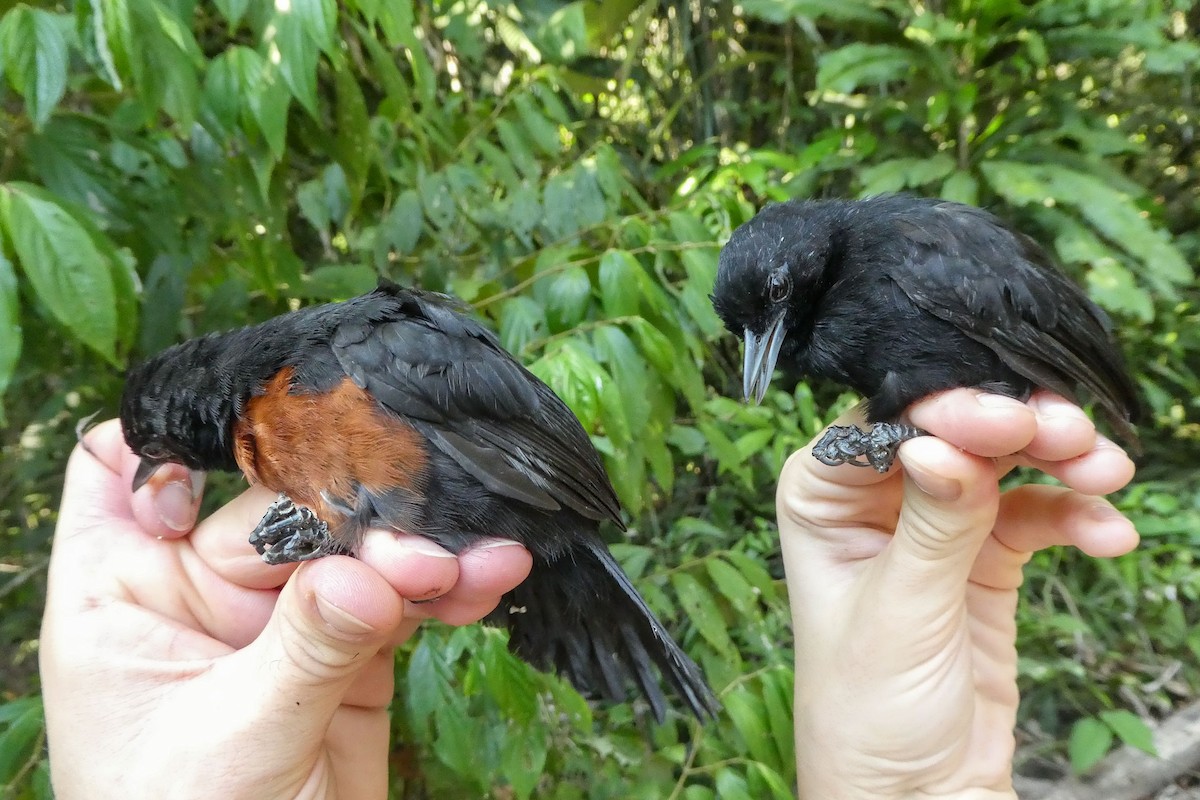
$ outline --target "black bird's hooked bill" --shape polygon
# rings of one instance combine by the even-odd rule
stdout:
[[[721,253],[712,302],[725,327],[745,341],[743,389],[746,398],[761,401],[778,365],[791,375],[832,379],[865,395],[871,431],[833,427],[812,451],[825,464],[850,463],[887,471],[901,442],[924,432],[899,421],[906,407],[928,395],[955,387],[974,387],[1024,400],[1039,386],[1076,401],[1091,398],[1117,434],[1137,450],[1137,436],[1131,424],[1141,412],[1137,392],[1113,337],[1109,317],[1057,268],[1036,242],[982,209],[943,200],[883,194],[864,200],[791,201],[770,205],[735,231]]]
[[[618,501],[599,457],[581,424],[552,390],[502,349],[495,335],[436,295],[407,290],[386,282],[372,293],[343,302],[305,308],[240,330],[200,337],[170,348],[128,372],[120,415],[126,442],[143,460],[134,480],[134,491],[164,462],[177,462],[199,470],[234,470],[280,494],[250,538],[265,562],[277,564],[355,551],[367,527],[383,527],[425,536],[456,553],[487,536],[517,540],[531,551],[534,566],[526,581],[505,596],[486,621],[510,629],[509,649],[539,669],[557,671],[583,691],[622,701],[630,684],[637,688],[661,722],[667,705],[654,670],[697,718],[715,715],[718,704],[698,667],[669,636],[612,556],[598,532],[605,519],[623,528]]]

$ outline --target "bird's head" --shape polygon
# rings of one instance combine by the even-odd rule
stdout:
[[[176,346],[130,369],[127,373],[120,411],[120,419],[126,444],[142,459],[133,481],[132,490],[136,491],[149,480],[160,467],[168,463],[179,463],[196,470],[235,469],[230,440],[233,400],[219,388],[223,382],[210,369],[211,362],[196,358],[194,343],[204,343],[202,339]]]
[[[743,388],[745,397],[760,402],[768,387],[781,354],[790,362],[805,344],[816,307],[843,256],[842,236],[836,223],[838,207],[833,203],[791,201],[765,207],[758,215],[735,230],[720,254],[718,271],[711,301],[727,329],[745,341]]]

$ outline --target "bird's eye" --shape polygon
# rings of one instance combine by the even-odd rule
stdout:
[[[165,447],[157,444],[150,444],[142,447],[140,455],[145,458],[155,460],[167,460],[170,456]]]
[[[785,273],[776,273],[771,276],[768,287],[768,296],[771,302],[778,303],[786,299],[790,295],[791,285],[789,276]]]

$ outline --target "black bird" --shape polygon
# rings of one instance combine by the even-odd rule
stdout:
[[[735,231],[721,253],[712,302],[725,327],[745,341],[743,388],[746,398],[760,402],[778,364],[791,374],[826,378],[851,387],[867,397],[867,420],[875,425],[869,433],[853,428],[833,428],[813,451],[825,464],[851,463],[887,471],[901,441],[924,433],[899,421],[906,407],[929,394],[956,387],[974,387],[1024,400],[1038,386],[1078,401],[1080,387],[1096,404],[1116,433],[1137,449],[1137,436],[1130,423],[1139,415],[1139,401],[1105,313],[1062,273],[1034,240],[1013,230],[987,211],[959,203],[902,195],[883,195],[863,200],[791,201],[770,205]]]
[[[283,563],[355,551],[368,525],[427,536],[455,553],[486,536],[514,539],[532,551],[533,567],[528,579],[505,597],[486,621],[510,628],[510,650],[536,667],[556,670],[584,691],[623,701],[629,683],[638,687],[661,722],[667,708],[653,668],[698,718],[714,714],[718,704],[699,669],[669,636],[608,551],[597,530],[605,519],[623,528],[617,499],[599,457],[578,420],[552,390],[504,351],[491,331],[452,308],[444,298],[388,285],[346,302],[310,307],[232,332],[208,335],[176,345],[129,371],[120,417],[127,443],[142,459],[134,491],[165,461],[203,470],[236,470],[281,495],[250,538],[267,563]]]

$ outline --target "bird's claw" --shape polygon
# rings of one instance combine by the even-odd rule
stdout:
[[[307,507],[297,505],[286,495],[281,494],[275,503],[270,506],[252,533],[249,540],[266,563],[273,565],[306,561],[341,552],[330,533],[328,526]]]
[[[928,434],[915,426],[902,423],[876,423],[867,431],[854,426],[832,426],[812,448],[812,455],[826,465],[835,466],[846,464],[862,467],[871,467],[881,474],[887,472],[894,461],[899,445],[909,439]]]

